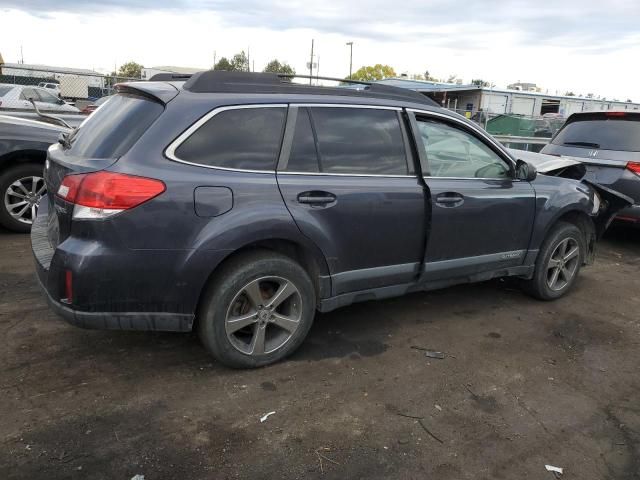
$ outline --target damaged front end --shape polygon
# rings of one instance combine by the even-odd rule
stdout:
[[[618,212],[634,204],[631,198],[619,192],[615,191],[589,179],[586,166],[579,160],[567,157],[561,157],[531,152],[510,149],[510,153],[517,158],[521,159],[534,166],[540,174],[577,180],[589,186],[592,193],[592,202],[593,208],[591,214],[595,230],[596,239],[601,237],[613,220]]]

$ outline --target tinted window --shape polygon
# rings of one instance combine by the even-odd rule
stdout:
[[[8,86],[0,85],[0,97],[1,97],[7,94],[13,87],[14,86]]]
[[[418,120],[418,127],[425,148],[431,176],[436,177],[481,178],[505,178],[509,176],[509,169],[506,163],[501,159],[488,147],[474,136],[464,131],[440,122],[428,120]]]
[[[640,121],[616,119],[603,119],[597,120],[575,121],[567,124],[560,130],[551,143],[559,145],[592,149],[598,149],[640,152]]]
[[[320,161],[320,171],[330,173],[363,174],[407,174],[407,161],[397,112],[392,110],[349,108],[310,108],[311,116],[317,137]]]
[[[307,108],[300,108],[298,111],[295,125],[295,129],[287,170],[299,172],[318,172],[319,168],[317,152],[313,133]]]
[[[254,170],[274,170],[280,147],[286,112],[285,108],[270,108],[249,108],[226,110],[215,115],[181,144],[175,151],[176,157],[182,160],[203,165]],[[108,107],[111,102],[107,102],[103,108]]]
[[[86,119],[71,137],[71,145],[70,152],[75,155],[88,158],[115,158],[124,154],[141,136],[163,111],[163,106],[159,103],[140,96],[127,94],[119,94],[111,97],[111,101],[107,102]]]

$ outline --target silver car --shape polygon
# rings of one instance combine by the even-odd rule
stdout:
[[[30,101],[32,97],[39,110],[53,112],[80,112],[77,108],[68,104],[49,89],[32,86],[0,84],[0,110],[26,110],[33,111],[33,107]]]

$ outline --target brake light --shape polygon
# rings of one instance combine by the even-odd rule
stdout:
[[[626,116],[626,113],[624,112],[619,112],[615,111],[613,112],[605,112],[605,116],[608,117],[622,117]]]
[[[160,180],[105,171],[86,174],[73,174],[65,177],[57,192],[58,196],[75,205],[73,215],[73,219],[98,219],[105,218],[120,212],[131,209],[150,200],[165,191],[165,184]]]
[[[626,166],[627,169],[634,173],[638,175],[640,175],[640,162],[628,162]]]

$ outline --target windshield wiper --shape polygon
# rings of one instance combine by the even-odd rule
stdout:
[[[563,142],[563,145],[575,146],[579,146],[598,149],[600,148],[600,144],[588,142],[583,142],[578,141],[574,142]]]

